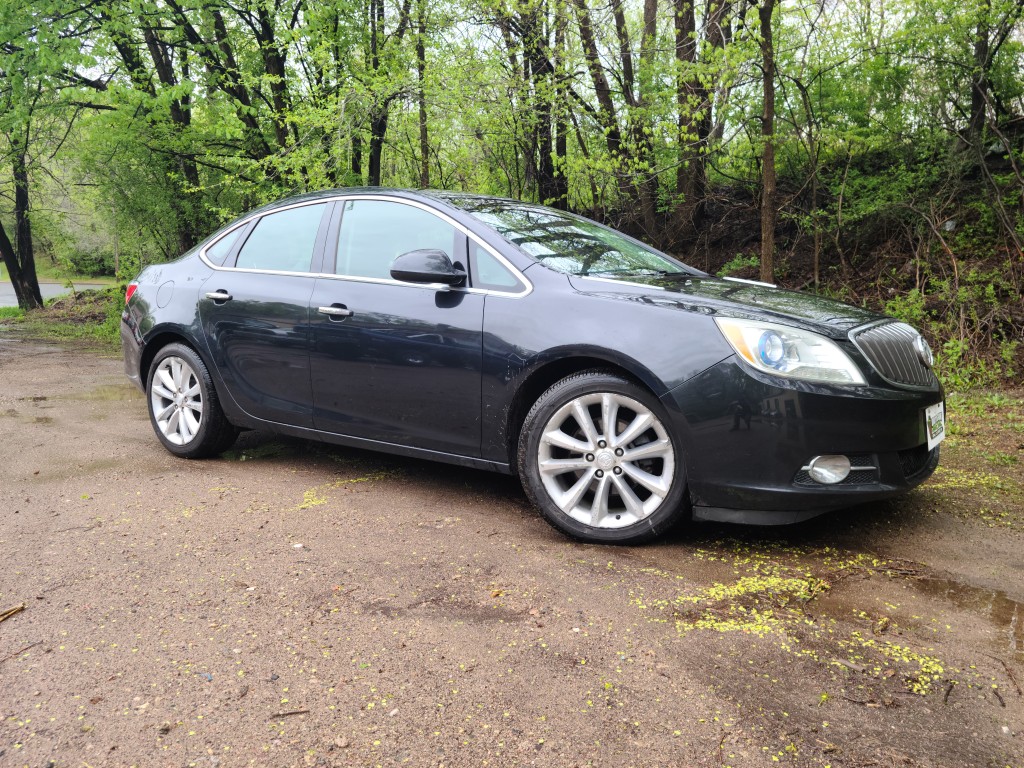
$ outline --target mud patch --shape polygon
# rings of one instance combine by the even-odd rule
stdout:
[[[1024,663],[1024,605],[1012,599],[1003,591],[986,589],[970,585],[951,579],[928,577],[914,580],[915,585],[925,596],[941,598],[960,608],[989,619],[1002,633],[1005,644],[1002,650],[1008,653],[1018,661]]]
[[[131,402],[141,400],[144,396],[134,385],[127,381],[123,383],[100,386],[75,396],[79,399],[91,401],[120,402]]]

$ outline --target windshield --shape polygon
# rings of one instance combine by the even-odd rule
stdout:
[[[467,197],[447,197],[449,202],[462,208],[495,230],[506,239],[546,266],[556,271],[575,276],[635,276],[697,273],[684,265],[624,235],[587,219],[549,208],[501,200]]]

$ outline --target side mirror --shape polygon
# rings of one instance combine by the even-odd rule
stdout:
[[[391,265],[390,274],[393,279],[418,284],[439,284],[447,286],[455,286],[464,282],[467,276],[465,271],[454,266],[446,253],[438,249],[419,249],[402,254],[395,258]]]

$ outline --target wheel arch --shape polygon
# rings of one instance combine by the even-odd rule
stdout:
[[[212,370],[210,363],[200,345],[186,333],[176,328],[166,327],[153,332],[146,340],[140,357],[139,368],[140,380],[145,388],[148,384],[149,369],[154,359],[161,349],[172,343],[183,343],[199,356],[208,369]]]
[[[505,427],[506,448],[512,473],[518,476],[517,455],[522,426],[529,411],[540,396],[557,382],[569,376],[589,370],[597,370],[617,375],[647,390],[658,399],[666,389],[654,375],[640,366],[629,366],[623,362],[594,354],[577,354],[565,356],[556,356],[533,369],[518,387],[509,409]]]

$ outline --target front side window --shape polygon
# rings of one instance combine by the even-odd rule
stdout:
[[[261,218],[241,249],[237,257],[235,268],[246,269],[297,272],[309,272],[317,235],[327,204],[316,204],[293,208],[266,215]]]
[[[339,238],[336,267],[336,274],[348,276],[389,279],[391,264],[397,256],[418,249],[440,249],[455,261],[456,244],[462,237],[456,228],[426,210],[396,202],[377,200],[353,200],[345,203]]]

